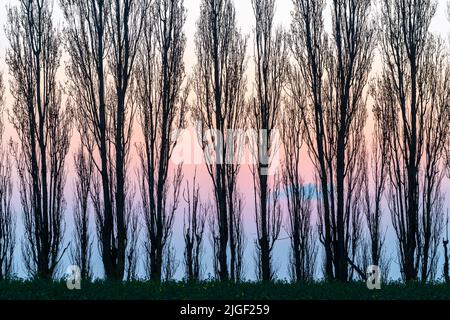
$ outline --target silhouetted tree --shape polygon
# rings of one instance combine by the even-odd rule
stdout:
[[[328,46],[328,40],[325,36],[324,24],[322,15],[325,7],[325,1],[321,0],[317,1],[301,0],[294,2],[293,21],[291,25],[291,37],[289,42],[293,56],[299,67],[291,70],[297,76],[289,81],[302,79],[307,90],[305,95],[308,99],[304,106],[299,105],[302,116],[302,124],[310,130],[305,130],[305,139],[313,165],[317,171],[317,179],[320,184],[318,188],[322,198],[323,205],[321,209],[323,229],[320,239],[324,247],[325,255],[325,275],[328,280],[334,279],[331,224],[331,213],[329,197],[329,179],[325,155],[328,149],[325,133],[324,94],[324,72],[325,50]]]
[[[370,18],[371,0],[350,1],[334,0],[332,9],[333,13],[333,43],[327,72],[331,86],[327,90],[328,102],[331,106],[329,129],[332,134],[332,157],[328,160],[331,164],[330,173],[335,172],[334,182],[332,184],[331,207],[336,207],[335,215],[332,219],[333,228],[337,234],[334,245],[335,266],[337,278],[341,281],[348,281],[348,268],[347,263],[350,258],[350,264],[355,261],[358,245],[361,240],[362,186],[363,178],[360,173],[365,164],[364,149],[365,142],[364,135],[364,128],[366,120],[366,102],[363,92],[365,88],[373,59],[374,40],[374,29]]]
[[[62,244],[64,232],[64,221],[63,216],[66,204],[64,198],[65,174],[65,161],[69,147],[71,132],[71,110],[61,106],[61,91],[56,80],[56,74],[60,64],[60,33],[54,28],[52,20],[52,10],[48,1],[44,0],[33,1],[29,0],[21,0],[19,6],[8,8],[8,22],[6,31],[10,46],[7,52],[6,60],[12,78],[11,91],[14,101],[10,119],[19,137],[19,143],[12,143],[12,152],[17,164],[21,202],[24,216],[25,236],[23,244],[23,257],[26,269],[35,277],[50,279],[54,276],[59,262],[67,248],[62,250]]]
[[[178,205],[182,179],[181,165],[175,170],[173,178],[173,198],[169,198],[169,176],[170,160],[178,138],[174,133],[180,129],[185,128],[185,116],[187,105],[188,88],[183,91],[183,83],[185,79],[185,73],[183,60],[186,44],[186,39],[183,29],[186,18],[186,14],[183,1],[177,0],[164,0],[153,3],[149,14],[145,21],[143,38],[138,57],[137,92],[139,108],[139,119],[144,136],[144,144],[138,148],[141,161],[141,180],[142,208],[145,219],[147,260],[151,279],[155,281],[161,281],[164,253],[169,251],[164,248],[168,242],[173,224],[174,214]]]
[[[138,266],[140,254],[140,250],[139,244],[141,227],[140,223],[139,214],[139,210],[135,209],[132,197],[129,197],[127,203],[127,218],[126,223],[128,230],[128,236],[127,240],[128,244],[128,248],[126,252],[126,262],[125,267],[126,275],[126,279],[128,282],[138,280]]]
[[[436,3],[432,1],[422,1],[418,3],[412,1],[384,0],[380,30],[380,38],[382,49],[383,71],[377,83],[376,108],[376,120],[388,128],[387,135],[389,150],[389,184],[388,197],[390,210],[399,245],[399,258],[403,278],[408,281],[417,279],[420,270],[422,281],[433,280],[436,273],[437,251],[440,241],[443,221],[441,184],[443,177],[442,172],[445,137],[448,133],[448,89],[444,89],[448,81],[448,70],[445,66],[445,61],[441,41],[429,33],[429,27],[436,10]]]
[[[87,149],[97,171],[101,176],[100,180],[94,173],[92,199],[96,217],[96,223],[101,222],[100,216],[106,217],[103,225],[98,225],[96,229],[103,229],[103,232],[99,232],[99,247],[102,257],[106,277],[111,278],[116,277],[110,248],[115,242],[113,234],[113,214],[112,191],[110,187],[110,167],[109,160],[112,156],[110,152],[110,134],[106,102],[107,82],[107,71],[105,66],[106,50],[108,44],[106,30],[109,2],[93,0],[87,1],[76,1],[60,0],[60,6],[63,11],[65,20],[67,25],[64,34],[67,51],[70,56],[70,61],[66,68],[66,74],[71,82],[70,89],[70,96],[78,107],[76,113],[77,126],[81,136],[81,141]],[[93,140],[94,144],[88,145],[84,142]],[[95,158],[98,152],[100,164]]]
[[[447,211],[446,224],[446,236],[443,240],[444,254],[444,267],[443,269],[444,279],[447,284],[449,284],[450,282],[449,253],[448,249],[449,241],[448,228],[448,224],[449,216],[448,218],[448,213]]]
[[[286,102],[284,107],[281,125],[281,133],[283,145],[284,157],[284,162],[282,176],[282,180],[286,197],[286,204],[288,215],[288,223],[287,228],[290,239],[291,248],[290,257],[290,270],[291,277],[294,282],[309,282],[314,280],[316,265],[318,247],[316,242],[317,238],[313,229],[312,223],[313,211],[312,205],[313,199],[313,190],[304,184],[301,174],[302,163],[301,154],[303,142],[303,129],[299,105],[306,103],[303,85],[300,81],[291,81],[290,83],[298,87],[289,91],[291,95]]]
[[[328,279],[338,279],[345,282],[349,280],[349,264],[352,271],[356,266],[352,260],[356,255],[361,234],[362,198],[360,193],[363,179],[361,172],[363,165],[364,128],[366,116],[364,90],[371,67],[374,44],[374,29],[369,17],[371,5],[369,0],[346,1],[334,0],[332,4],[332,36],[326,34],[323,24],[324,1],[295,0],[292,26],[291,47],[296,63],[297,74],[302,77],[295,81],[305,81],[307,102],[301,110],[305,131],[305,140],[316,171],[322,201],[319,207],[320,219],[320,238],[325,250],[325,274]]]
[[[3,143],[4,125],[4,96],[5,90],[2,73],[0,73],[0,280],[10,279],[12,275],[14,266],[13,263],[13,257],[15,246],[15,229],[16,225],[11,204],[13,186],[12,175],[12,164],[9,152],[5,147]]]
[[[383,208],[382,205],[388,177],[388,155],[389,151],[388,144],[388,127],[383,123],[375,121],[372,136],[372,153],[367,165],[364,169],[364,179],[365,201],[366,206],[365,215],[367,226],[369,233],[369,241],[370,261],[367,261],[365,268],[367,268],[369,264],[379,266],[383,270],[387,268],[385,260],[383,256],[384,251],[383,248],[385,240],[385,235],[382,229]],[[378,112],[375,107],[373,111],[375,114]],[[376,114],[375,118],[379,117]]]
[[[130,254],[135,251],[128,239],[132,231],[127,223],[133,214],[132,205],[133,201],[127,172],[133,121],[136,110],[134,97],[130,94],[133,84],[133,76],[136,57],[148,6],[148,0],[60,0],[60,5],[63,11],[67,26],[64,32],[67,50],[70,56],[70,61],[66,69],[66,73],[71,82],[71,97],[77,106],[77,120],[82,141],[95,141],[88,151],[96,167],[93,199],[102,260],[107,279],[123,280],[127,261],[130,260]]]
[[[179,266],[179,262],[176,258],[176,253],[175,249],[171,244],[171,237],[169,237],[166,245],[165,249],[167,252],[162,256],[164,256],[163,267],[163,279],[165,282],[169,282],[173,280]]]
[[[92,272],[92,249],[93,241],[90,230],[89,217],[89,202],[92,184],[92,174],[94,169],[92,160],[85,150],[84,146],[80,146],[74,156],[75,174],[76,172],[75,191],[74,220],[74,235],[73,246],[71,252],[72,263],[80,267],[82,279],[91,280],[93,275]]]
[[[449,243],[448,228],[448,221],[449,219],[448,212],[447,210],[446,224],[445,229],[446,233],[446,237],[443,239],[444,255],[444,277],[446,284],[450,283],[450,275],[449,258],[449,254],[448,247]],[[450,158],[449,147],[447,143],[447,151],[446,149],[447,155],[447,167],[450,167]],[[447,5],[448,9],[448,18],[450,22],[450,3],[449,1]]]
[[[127,178],[127,169],[135,108],[135,100],[131,92],[133,81],[134,64],[147,12],[147,0],[114,0],[111,5],[111,11],[108,25],[111,42],[111,49],[108,60],[114,84],[113,95],[111,105],[111,110],[113,130],[114,148],[114,185],[115,218],[117,225],[117,245],[112,245],[112,257],[116,256],[117,266],[117,278],[121,280],[127,257],[130,262],[135,258],[129,256],[134,249],[127,241],[127,233],[133,233],[137,230],[128,230],[127,221],[133,214]],[[102,226],[107,219],[103,217]]]
[[[422,129],[424,133],[424,143],[423,156],[424,166],[420,189],[422,190],[419,230],[420,238],[419,245],[421,253],[421,278],[423,282],[436,280],[439,258],[439,249],[443,231],[445,211],[444,207],[445,196],[441,186],[445,177],[445,150],[450,132],[450,102],[450,93],[448,84],[450,83],[450,71],[448,55],[444,54],[445,47],[440,39],[433,39],[426,50],[428,59],[426,86],[430,93],[429,105]]]
[[[234,190],[232,204],[233,209],[232,222],[232,229],[233,233],[232,237],[234,242],[233,251],[234,249],[234,258],[232,259],[233,263],[232,274],[235,274],[232,278],[236,282],[240,282],[244,280],[245,272],[245,264],[244,259],[245,251],[247,244],[247,239],[245,235],[244,226],[244,219],[243,215],[244,205],[244,195],[236,189]]]
[[[196,127],[207,162],[207,168],[213,182],[216,207],[215,228],[211,229],[215,248],[216,268],[217,274],[221,281],[237,280],[239,271],[238,261],[239,241],[236,237],[236,230],[239,212],[235,205],[243,202],[237,194],[237,177],[240,167],[238,162],[244,142],[237,138],[236,130],[243,129],[245,118],[242,114],[241,109],[245,102],[246,82],[245,75],[246,63],[245,54],[248,41],[241,35],[236,23],[235,9],[231,0],[202,0],[200,8],[200,17],[197,23],[197,32],[195,38],[197,64],[194,70],[194,86],[196,97],[196,101],[193,112],[193,117],[196,122]],[[230,254],[230,259],[228,259],[228,249]]]
[[[278,197],[270,196],[279,194],[279,183],[275,182],[271,185],[269,178],[269,169],[272,163],[274,153],[280,147],[276,144],[274,131],[279,122],[283,86],[285,85],[288,57],[288,52],[283,31],[279,27],[274,31],[273,21],[275,10],[275,0],[252,0],[254,15],[256,20],[255,35],[255,93],[250,103],[249,118],[249,125],[258,134],[251,143],[256,165],[252,169],[255,191],[255,216],[258,238],[256,242],[258,261],[260,273],[259,278],[264,281],[272,281],[275,275],[272,265],[272,251],[281,231],[282,213]]]
[[[200,197],[200,187],[196,180],[196,173],[195,173],[192,186],[187,182],[184,192],[184,199],[187,205],[184,216],[184,233],[185,249],[184,254],[185,276],[186,280],[190,282],[200,281],[202,276],[202,268],[203,246],[206,218],[210,207],[203,204]]]
[[[236,282],[239,282],[243,280],[245,266],[244,263],[244,255],[247,242],[244,231],[243,216],[243,195],[236,191],[233,202],[234,212],[232,224],[233,228],[233,235],[235,243],[234,275],[232,279]],[[220,267],[218,254],[220,249],[220,240],[218,222],[215,211],[214,214],[208,216],[208,220],[210,235],[210,239],[213,250],[213,256],[214,258],[213,263],[214,273],[216,277],[220,278],[219,270]],[[256,274],[259,274],[258,263],[256,269],[257,270]]]

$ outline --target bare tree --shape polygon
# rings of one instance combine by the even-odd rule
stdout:
[[[325,254],[325,271],[327,279],[349,280],[349,264],[354,269],[355,265],[351,259],[355,254],[361,232],[359,223],[362,213],[360,191],[362,180],[361,170],[363,156],[364,136],[363,132],[366,116],[364,90],[371,67],[374,44],[374,30],[369,16],[371,5],[369,0],[348,1],[334,0],[332,7],[332,36],[325,32],[322,18],[326,1],[295,0],[291,37],[291,49],[297,64],[296,72],[306,84],[307,102],[301,110],[303,123],[305,128],[305,140],[316,171],[322,202],[319,207],[320,219],[320,239],[324,246]]]
[[[163,267],[163,279],[165,283],[169,282],[173,280],[179,266],[179,262],[176,258],[176,252],[175,248],[171,245],[171,238],[169,238],[166,246],[165,249],[167,252],[162,256],[164,256]]]
[[[447,210],[446,223],[445,229],[446,233],[446,237],[443,239],[444,255],[444,278],[446,283],[449,284],[450,282],[450,275],[449,258],[449,254],[448,247],[449,243],[448,228],[448,223],[449,217],[448,212]],[[448,148],[447,151],[447,167],[450,167],[450,154]],[[447,3],[448,16],[449,22],[450,20],[450,2]]]
[[[13,187],[12,180],[12,165],[11,158],[8,151],[3,144],[4,124],[4,96],[5,90],[2,73],[0,73],[0,280],[3,280],[11,278],[13,271],[13,257],[15,246],[15,230],[16,224],[11,203]]]
[[[316,243],[317,238],[314,232],[312,224],[313,208],[312,209],[313,194],[314,190],[305,185],[302,178],[300,170],[302,165],[301,152],[303,141],[302,134],[303,130],[299,105],[305,103],[306,99],[300,82],[291,81],[291,83],[300,86],[295,90],[291,91],[292,95],[289,98],[284,107],[281,125],[281,132],[284,154],[284,163],[282,177],[286,199],[286,204],[288,215],[288,224],[287,228],[291,246],[290,259],[290,270],[291,277],[294,282],[309,282],[314,280],[316,265],[318,247]]]
[[[243,194],[236,189],[234,189],[232,204],[233,210],[232,221],[232,225],[231,223],[233,234],[230,236],[233,238],[234,246],[232,247],[234,252],[234,257],[232,260],[233,264],[232,273],[232,279],[236,282],[240,282],[244,280],[245,274],[245,264],[244,257],[245,251],[247,244],[247,239],[245,235],[244,226],[244,219],[243,215],[244,203],[244,198]]]
[[[235,212],[232,223],[233,237],[235,242],[234,251],[234,275],[232,278],[235,282],[239,282],[243,280],[245,269],[244,257],[247,240],[244,233],[243,214],[243,196],[238,191],[234,195],[233,205]],[[217,278],[220,278],[220,261],[218,255],[220,251],[220,236],[217,216],[214,210],[213,214],[208,216],[208,220],[211,245],[213,249],[213,258],[214,256],[213,265],[214,273]],[[259,264],[257,264],[256,274],[259,274]]]
[[[12,151],[17,164],[22,208],[24,214],[25,236],[23,244],[23,255],[25,266],[32,276],[49,279],[54,276],[59,262],[67,248],[62,250],[62,244],[64,232],[64,223],[63,214],[65,209],[64,190],[66,177],[65,168],[65,161],[70,142],[72,117],[69,109],[62,107],[61,94],[56,78],[61,56],[60,33],[53,27],[52,10],[48,1],[44,0],[35,1],[21,0],[19,6],[8,8],[8,22],[6,31],[10,46],[7,53],[6,61],[12,77],[11,90],[14,101],[10,119],[19,137],[19,143],[12,143]]]
[[[219,237],[219,233],[217,220],[217,216],[216,212],[213,211],[213,213],[207,216],[207,220],[209,231],[210,240],[210,244],[212,249],[213,263],[213,274],[215,278],[219,278],[219,272],[220,268],[219,263],[219,250],[220,246]]]
[[[351,140],[354,144],[349,148],[354,154],[352,157],[350,153],[348,156],[354,163],[349,169],[346,180],[347,195],[346,198],[346,223],[348,220],[348,227],[346,239],[347,253],[347,260],[349,265],[348,278],[351,281],[358,279],[365,280],[367,276],[365,271],[366,267],[363,263],[365,259],[363,259],[367,249],[366,240],[364,236],[364,223],[367,206],[365,199],[366,191],[366,176],[365,172],[369,158],[364,144],[365,142],[364,135],[360,135],[363,130],[363,126],[360,126],[359,129],[354,129],[354,135]],[[361,115],[360,120],[365,119],[365,115]]]
[[[380,266],[382,270],[388,269],[388,264],[384,256],[384,250],[385,234],[382,229],[383,207],[382,207],[388,176],[388,158],[389,154],[388,141],[388,126],[384,123],[375,120],[372,136],[372,155],[364,170],[364,179],[365,201],[366,207],[365,214],[366,222],[369,233],[369,239],[370,261],[366,263],[365,267],[368,267],[369,263],[372,265]],[[379,119],[378,115],[380,111],[374,108],[373,113],[375,114],[374,118]],[[372,85],[371,90],[374,96],[373,89]]]
[[[448,246],[449,242],[448,227],[448,222],[449,218],[448,213],[447,211],[446,224],[446,236],[443,240],[444,254],[444,266],[443,271],[445,283],[448,284],[450,283],[450,278],[449,255]]]
[[[443,233],[445,212],[444,206],[445,196],[442,190],[442,184],[445,177],[445,150],[450,132],[450,106],[449,102],[450,94],[448,85],[450,81],[450,71],[448,55],[444,54],[445,48],[441,39],[432,39],[426,48],[428,60],[426,66],[427,70],[426,87],[430,93],[429,105],[422,129],[424,130],[423,169],[418,172],[423,172],[423,176],[419,187],[422,191],[419,227],[420,240],[419,247],[422,255],[420,269],[422,282],[432,281],[436,280],[439,257],[438,253]]]
[[[127,170],[133,121],[136,110],[134,98],[130,93],[133,84],[133,77],[136,57],[148,6],[148,0],[101,0],[77,1],[59,0],[67,25],[65,32],[66,47],[70,57],[70,62],[66,69],[66,73],[71,82],[71,97],[77,106],[78,129],[82,137],[82,141],[95,141],[88,151],[94,162],[96,181],[93,197],[98,235],[100,240],[100,250],[105,273],[108,279],[123,280],[127,258],[134,249],[128,239],[131,230],[127,222],[133,213],[131,203],[133,202]]]
[[[272,251],[281,231],[282,213],[278,199],[270,194],[278,194],[277,186],[280,184],[276,182],[271,185],[269,179],[269,172],[274,152],[280,147],[276,144],[274,131],[279,123],[279,118],[283,88],[286,79],[288,60],[288,52],[283,31],[280,27],[274,31],[273,21],[275,10],[275,0],[252,0],[254,15],[256,20],[255,37],[255,92],[250,104],[249,117],[250,127],[256,131],[257,135],[252,144],[256,164],[252,169],[255,191],[255,216],[258,237],[256,244],[259,259],[258,263],[260,272],[259,278],[264,281],[272,281],[275,275],[272,265]]]
[[[185,276],[186,280],[190,282],[197,282],[201,280],[202,274],[202,268],[203,246],[206,218],[209,210],[210,210],[209,206],[203,205],[200,196],[200,188],[196,180],[196,173],[195,173],[192,186],[192,188],[189,183],[186,183],[186,187],[184,191],[184,199],[187,205],[187,212],[185,209],[184,220],[184,229],[185,250],[184,254]]]
[[[126,222],[128,230],[128,248],[126,254],[125,273],[127,282],[138,280],[138,267],[140,251],[139,244],[140,234],[141,228],[139,216],[139,210],[135,209],[134,202],[133,204],[134,198],[129,196],[127,203],[127,218]]]
[[[116,228],[112,228],[112,235],[116,230],[116,244],[109,248],[103,248],[103,250],[111,250],[113,260],[117,261],[116,279],[122,279],[126,262],[126,256],[130,256],[130,250],[133,251],[132,242],[127,243],[129,232],[137,231],[128,229],[127,221],[133,214],[129,190],[129,182],[127,178],[127,169],[135,110],[135,100],[131,92],[135,62],[147,12],[147,0],[115,0],[111,3],[108,27],[111,43],[111,49],[108,60],[114,84],[113,94],[110,113],[112,117],[111,122],[113,126],[114,171],[113,175],[114,185],[114,196]],[[108,219],[105,215],[100,223],[103,227]],[[102,234],[105,228],[101,228]]]
[[[366,101],[364,97],[364,91],[371,68],[374,45],[374,29],[370,18],[371,0],[349,1],[334,0],[333,5],[333,43],[327,72],[330,83],[327,90],[327,99],[330,106],[329,123],[332,140],[332,156],[327,161],[332,163],[329,169],[331,177],[335,171],[332,186],[331,205],[335,210],[332,224],[336,234],[334,245],[335,266],[337,279],[344,281],[348,280],[348,263],[354,261],[358,243],[361,239],[361,195],[362,183],[361,170],[364,165],[364,128],[366,120]]]
[[[181,165],[176,169],[173,178],[173,198],[169,198],[169,172],[171,156],[178,139],[174,132],[181,129],[185,128],[185,115],[187,107],[188,86],[184,90],[185,73],[183,60],[186,44],[186,39],[183,29],[186,18],[186,14],[183,1],[179,0],[164,0],[153,3],[150,13],[145,21],[143,38],[138,57],[137,87],[139,110],[139,119],[144,136],[144,144],[138,148],[141,161],[141,179],[142,209],[145,216],[147,260],[151,279],[155,281],[161,281],[163,258],[173,224],[174,214],[178,205],[182,179]]]
[[[383,3],[380,38],[382,46],[383,70],[377,84],[378,95],[376,95],[377,121],[388,127],[389,165],[389,206],[399,245],[399,257],[402,275],[406,281],[415,280],[421,271],[422,281],[432,280],[436,272],[437,255],[436,251],[439,246],[443,223],[441,183],[444,149],[444,138],[448,133],[448,89],[443,89],[448,81],[448,73],[445,63],[441,41],[429,33],[430,22],[436,11],[436,3],[432,1],[422,1],[418,3],[411,1],[385,0]]]
[[[112,192],[110,188],[110,165],[107,160],[111,158],[109,148],[110,134],[108,128],[106,99],[107,83],[107,71],[105,66],[106,50],[108,45],[106,29],[108,14],[108,1],[74,1],[60,0],[60,6],[63,11],[65,20],[67,25],[64,31],[66,48],[70,56],[70,62],[66,68],[66,73],[71,82],[70,89],[70,96],[78,107],[76,116],[77,126],[81,136],[81,141],[87,149],[96,169],[96,173],[100,173],[102,179],[98,179],[97,174],[93,174],[93,187],[92,200],[96,215],[96,223],[102,214],[106,217],[105,224],[97,227],[103,227],[103,231],[100,235],[99,240],[106,277],[113,278],[115,273],[110,249],[114,239],[112,234],[113,214]],[[95,158],[98,152],[100,159],[100,165]],[[96,143],[86,145],[85,141],[92,141]]]
[[[93,241],[90,230],[89,217],[89,202],[92,184],[92,174],[94,169],[92,160],[85,150],[84,146],[80,146],[74,157],[74,162],[76,175],[75,190],[74,223],[74,239],[71,254],[72,263],[80,267],[82,279],[91,280],[93,275],[92,272],[92,249]]]
[[[207,162],[207,168],[213,183],[216,204],[215,223],[216,228],[212,229],[215,247],[217,272],[221,281],[238,280],[238,241],[235,230],[238,212],[234,205],[243,202],[237,201],[237,177],[240,167],[238,163],[242,153],[238,150],[244,143],[236,133],[238,129],[243,129],[245,120],[240,111],[244,104],[246,88],[246,80],[244,75],[246,67],[245,53],[248,41],[241,34],[236,25],[235,9],[231,0],[202,0],[200,8],[200,17],[197,23],[197,31],[195,40],[197,59],[197,64],[194,70],[194,81],[196,100],[193,110],[193,117],[196,122],[196,127]],[[231,254],[228,260],[228,249]]]
[[[331,213],[329,197],[329,180],[326,160],[327,144],[325,133],[324,96],[323,98],[325,52],[329,42],[325,35],[323,19],[322,15],[325,7],[325,1],[294,1],[293,21],[291,27],[291,37],[289,42],[293,56],[298,66],[290,71],[305,82],[307,102],[304,106],[298,105],[301,112],[303,125],[312,130],[305,130],[305,140],[313,163],[317,172],[317,179],[321,185],[317,188],[323,199],[323,206],[317,205],[323,216],[322,222],[324,229],[321,235],[320,239],[324,247],[325,255],[325,275],[328,280],[334,279],[332,243],[331,222]],[[297,78],[291,75],[290,80],[291,86]]]

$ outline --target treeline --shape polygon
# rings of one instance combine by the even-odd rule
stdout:
[[[17,5],[9,7],[5,28],[9,46],[6,53],[12,104],[4,106],[5,84],[0,76],[0,138],[3,131],[6,113],[19,138],[0,145],[0,281],[13,275],[16,220],[12,203],[13,173],[15,169],[25,232],[21,238],[22,262],[31,277],[50,279],[56,277],[64,254],[80,267],[82,279],[91,279],[94,244],[98,246],[106,280],[137,280],[139,266],[143,261],[147,279],[163,281],[172,279],[178,266],[172,242],[175,215],[183,216],[184,257],[183,263],[186,281],[204,280],[205,262],[203,258],[208,238],[212,247],[214,276],[221,281],[243,281],[247,238],[243,229],[244,196],[238,186],[240,148],[247,143],[256,151],[252,170],[254,193],[254,212],[244,212],[254,217],[257,232],[255,261],[257,278],[263,282],[277,279],[272,253],[283,229],[287,230],[291,248],[288,266],[293,282],[312,282],[321,270],[325,280],[346,282],[365,278],[367,266],[378,265],[387,279],[391,260],[386,251],[384,218],[390,217],[397,237],[397,259],[403,279],[427,282],[442,278],[449,280],[445,194],[442,186],[450,165],[450,66],[446,42],[430,32],[430,24],[437,11],[437,2],[429,0],[294,0],[290,29],[274,26],[275,0],[251,0],[254,14],[253,59],[255,70],[251,80],[247,78],[248,56],[252,46],[237,24],[235,3],[231,0],[202,0],[195,38],[196,65],[191,73],[185,69],[186,34],[185,27],[187,13],[182,0],[58,0],[65,21],[60,29],[54,24],[51,0],[19,0]],[[185,179],[182,165],[172,167],[171,160],[178,138],[172,133],[195,123],[205,157],[215,157],[206,164],[213,188],[213,201],[202,200],[198,180]],[[67,162],[73,160],[75,173],[73,205],[65,200]],[[314,168],[315,191],[304,183],[303,149],[307,151]],[[64,246],[65,212],[73,212],[74,233],[68,247]],[[247,141],[236,140],[232,131],[254,129],[262,134]],[[273,176],[268,174],[279,148],[284,155],[281,169]],[[69,149],[75,131],[80,137],[80,144],[70,160]],[[130,152],[136,150],[140,166],[136,172],[130,168]],[[67,56],[64,83],[57,80],[63,54]],[[324,27],[326,5],[331,7],[331,31]],[[376,51],[383,65],[375,77],[372,73]],[[139,132],[144,138],[138,145],[132,145],[133,132]],[[370,109],[374,119],[369,137],[366,133]],[[221,132],[222,139],[211,137],[210,132]],[[281,145],[273,133],[279,129]],[[443,263],[444,276],[438,273]]]

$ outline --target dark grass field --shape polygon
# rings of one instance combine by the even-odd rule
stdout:
[[[69,291],[64,282],[22,281],[15,281],[11,282],[0,282],[0,300],[251,300],[399,300],[450,300],[450,286],[442,284],[433,285],[411,284],[407,285],[401,284],[385,284],[380,291],[369,291],[364,283],[342,284],[319,283],[296,285],[282,283],[266,284],[245,283],[239,284],[225,284],[209,282],[194,284],[178,283],[174,282],[160,285],[155,283],[143,282],[120,283],[106,282],[82,283],[81,290]]]

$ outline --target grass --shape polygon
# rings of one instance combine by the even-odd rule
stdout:
[[[369,291],[363,283],[340,284],[320,283],[296,285],[279,282],[267,284],[247,283],[240,284],[209,282],[194,284],[189,284],[178,282],[159,284],[147,282],[136,282],[124,283],[104,282],[82,283],[82,289],[73,291],[67,289],[65,282],[23,281],[6,281],[0,283],[0,300],[450,300],[450,286],[443,284],[430,285],[414,284],[385,284],[380,291]]]

